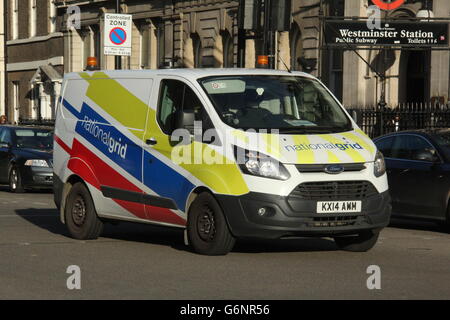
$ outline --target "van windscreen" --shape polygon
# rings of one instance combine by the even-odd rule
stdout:
[[[247,76],[225,76],[201,78],[199,82],[210,99],[221,119],[229,126],[242,130],[256,129],[278,130],[282,133],[317,133],[340,132],[351,130],[352,126],[350,120],[333,97],[318,81],[298,76],[251,75]]]

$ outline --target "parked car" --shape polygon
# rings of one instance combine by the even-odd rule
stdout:
[[[52,188],[53,184],[52,156],[53,150],[53,129],[48,127],[18,126],[7,125],[5,126],[0,126],[0,183],[8,183],[12,192],[23,192],[27,189],[32,188]]]
[[[375,143],[384,156],[387,168],[389,188],[391,195],[394,215],[427,219],[445,222],[450,225],[450,129],[437,129],[433,130],[424,130],[406,131],[389,134],[374,139]]]

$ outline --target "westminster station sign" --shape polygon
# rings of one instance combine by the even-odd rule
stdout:
[[[325,22],[325,40],[327,45],[334,46],[350,46],[354,47],[365,46],[389,46],[412,47],[431,47],[448,46],[448,27],[448,23],[432,22],[398,22],[394,21],[388,22],[383,22],[380,29],[375,28],[371,30],[368,26],[366,21],[338,21],[334,20]]]

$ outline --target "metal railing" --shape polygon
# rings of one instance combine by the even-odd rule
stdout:
[[[20,125],[28,125],[47,126],[54,126],[55,124],[55,120],[53,119],[33,119],[19,118],[18,123]]]
[[[394,108],[363,107],[351,108],[347,109],[363,131],[372,138],[385,134],[404,130],[423,129],[450,128],[450,104],[416,103],[406,103],[400,104]]]

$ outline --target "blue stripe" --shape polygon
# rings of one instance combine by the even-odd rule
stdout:
[[[65,100],[63,100],[64,107],[79,119],[76,126],[75,131],[115,163],[160,196],[172,199],[175,201],[179,209],[184,210],[187,198],[195,186],[185,177],[148,152],[124,135],[101,116],[97,113],[87,104],[83,103],[80,113],[69,103]],[[142,163],[144,163],[144,175],[142,178]],[[101,177],[98,177],[101,183]]]

